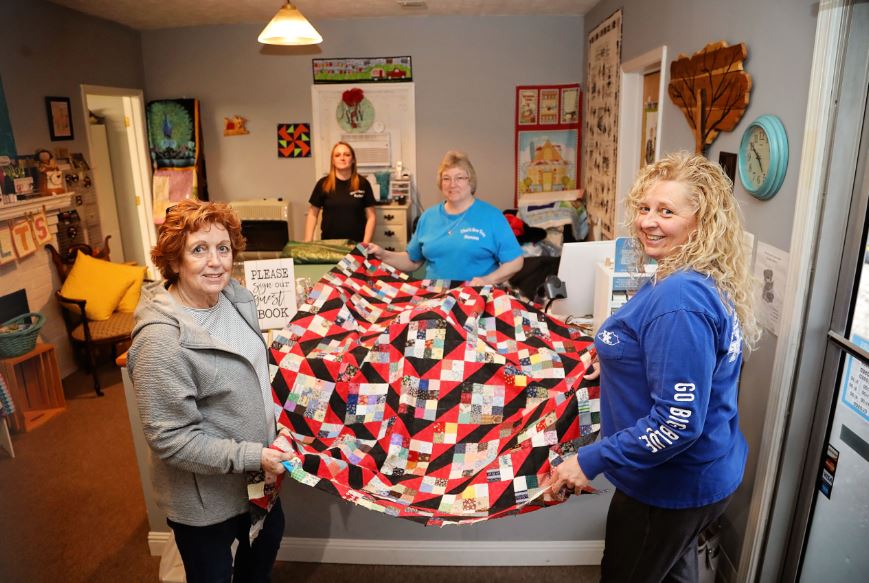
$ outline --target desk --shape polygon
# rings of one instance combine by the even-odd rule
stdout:
[[[16,412],[10,418],[12,431],[27,432],[41,425],[56,415],[64,411],[66,407],[59,371],[55,355],[55,348],[54,344],[40,343],[28,353],[12,358],[0,359],[0,371],[5,379],[15,405]]]

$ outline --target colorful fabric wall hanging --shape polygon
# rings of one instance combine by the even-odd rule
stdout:
[[[154,199],[152,209],[155,223],[160,224],[164,217],[165,208],[178,200],[189,198],[208,200],[207,187],[201,129],[199,99],[171,99],[149,101],[146,110],[149,143],[154,174]]]
[[[311,133],[310,124],[306,123],[290,123],[286,124],[278,124],[277,129],[277,149],[279,158],[306,158],[311,157],[312,152],[311,145]]]

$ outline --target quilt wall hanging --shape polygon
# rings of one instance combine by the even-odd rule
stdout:
[[[586,83],[587,97],[587,111],[585,129],[584,177],[586,194],[585,198],[595,240],[609,240],[614,238],[618,142],[618,120],[622,25],[622,11],[620,8],[591,31],[588,38]]]
[[[277,152],[279,158],[306,158],[311,157],[312,150],[311,145],[311,131],[309,123],[283,123],[277,125]]]
[[[161,224],[167,208],[177,201],[189,198],[208,200],[201,127],[199,99],[184,99],[158,100],[148,102],[146,110],[148,134],[152,164],[154,170],[152,211],[155,224]]]
[[[523,195],[557,192],[566,194],[573,193],[572,199],[579,198],[578,185],[579,181],[580,137],[582,96],[579,83],[560,85],[516,86],[515,135],[515,160],[516,174],[514,204],[520,207]]]
[[[564,499],[545,500],[550,470],[578,447],[594,440],[599,430],[599,386],[583,378],[594,354],[592,340],[496,287],[449,287],[449,281],[416,280],[368,256],[359,246],[316,284],[288,326],[276,336],[270,350],[272,384],[280,433],[273,447],[293,454],[287,470],[292,479],[336,495],[366,508],[429,525],[464,524],[531,511]],[[253,479],[249,488],[255,516],[262,517],[279,488]]]

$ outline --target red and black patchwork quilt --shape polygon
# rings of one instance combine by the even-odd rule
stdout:
[[[273,446],[294,455],[286,464],[293,479],[337,495],[367,508],[429,525],[465,524],[533,510],[553,502],[543,500],[550,469],[566,454],[594,440],[599,429],[599,388],[596,381],[583,380],[593,354],[593,340],[494,286],[451,288],[446,281],[416,280],[372,258],[358,247],[317,283],[293,320],[276,338],[270,350],[273,394],[281,410],[278,420],[280,435]],[[277,488],[252,485],[250,491],[253,504],[268,508],[268,494]]]

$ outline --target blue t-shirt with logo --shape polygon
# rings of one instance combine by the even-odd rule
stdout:
[[[727,310],[712,279],[693,271],[681,271],[642,287],[637,294],[602,325],[594,340],[601,368],[601,440],[579,449],[577,458],[583,471],[590,479],[602,472],[620,490],[645,504],[666,508],[695,508],[718,502],[733,493],[742,480],[748,447],[738,425],[738,382],[742,359],[742,334],[734,311]]]
[[[462,213],[454,215],[447,214],[442,203],[425,211],[421,216],[416,230],[406,249],[411,261],[426,261],[426,277],[432,279],[468,280],[487,275],[495,270],[502,264],[520,257],[522,250],[505,217],[496,207],[484,201],[475,199],[470,207]]]

